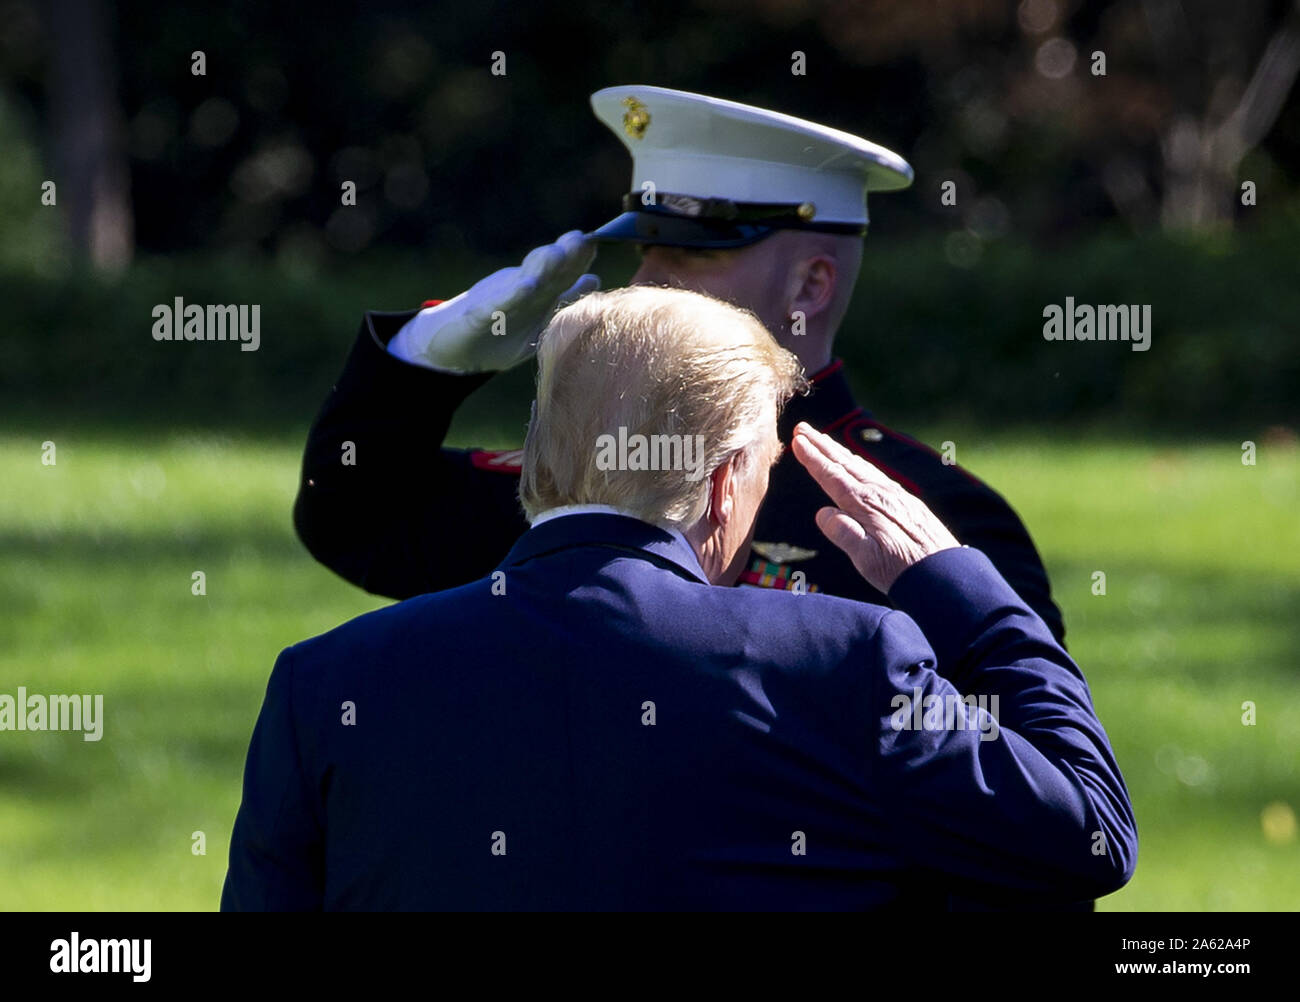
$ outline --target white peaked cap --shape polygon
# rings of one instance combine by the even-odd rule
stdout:
[[[742,220],[763,230],[753,240],[778,227],[864,232],[868,219],[865,195],[872,191],[893,191],[908,187],[914,178],[911,166],[894,152],[856,136],[784,114],[713,97],[652,86],[629,85],[602,89],[590,97],[594,113],[626,146],[633,158],[632,192],[639,196],[649,181],[657,194],[671,197],[647,211],[709,221]],[[642,199],[628,199],[625,208],[640,213]],[[634,239],[624,232],[596,233],[615,239]],[[705,203],[706,199],[740,206],[738,217],[726,204]],[[772,207],[773,217],[763,219],[763,205]],[[601,230],[614,229],[618,219]]]

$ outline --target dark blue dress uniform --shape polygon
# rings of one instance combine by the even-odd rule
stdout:
[[[933,909],[980,888],[999,888],[1023,901],[1093,898],[1121,888],[1135,870],[1136,831],[1128,794],[1080,669],[980,552],[963,548],[936,553],[903,573],[890,592],[896,611],[824,595],[709,586],[685,542],[634,518],[576,513],[536,526],[516,542],[494,576],[382,609],[284,651],[275,665],[251,743],[222,902],[223,909]],[[964,710],[937,727],[898,709],[908,701],[960,694],[998,694],[998,731]]]
[[[518,454],[441,448],[455,409],[492,374],[451,375],[407,364],[389,355],[383,346],[415,313],[368,313],[342,374],[310,431],[294,515],[298,534],[315,557],[348,580],[374,593],[402,599],[475,580],[496,566],[528,526],[517,499]],[[1063,619],[1052,599],[1047,575],[1029,534],[1012,508],[992,489],[924,445],[886,427],[856,403],[839,361],[814,376],[812,394],[791,400],[780,420],[780,435],[788,444],[793,426],[803,420],[868,459],[923,500],[962,543],[980,549],[1061,642],[1064,637]],[[889,600],[867,584],[844,555],[827,542],[815,525],[814,514],[828,499],[788,450],[775,468],[755,532],[756,547],[742,580],[747,584],[819,592],[885,605]],[[355,443],[357,465],[341,464],[342,444]]]

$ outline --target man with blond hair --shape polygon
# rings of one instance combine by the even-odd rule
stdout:
[[[519,497],[531,525],[498,567],[480,580],[371,613],[280,654],[251,744],[222,903],[223,909],[846,909],[942,906],[953,883],[973,880],[1030,899],[1085,899],[1114,891],[1132,876],[1137,841],[1129,798],[1080,670],[980,551],[961,546],[916,497],[826,436],[799,424],[791,451],[831,500],[815,516],[821,531],[898,610],[825,595],[729,588],[743,569],[770,472],[780,455],[777,415],[802,382],[799,365],[753,315],[692,291],[637,288],[594,294],[557,313],[539,341],[537,395],[523,454]]]

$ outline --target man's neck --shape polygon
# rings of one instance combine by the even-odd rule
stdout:
[[[827,367],[832,362],[833,335],[822,333],[815,334],[811,332],[801,335],[795,335],[787,329],[779,340],[782,346],[796,355],[806,374],[810,376]]]

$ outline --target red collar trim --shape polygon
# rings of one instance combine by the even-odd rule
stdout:
[[[809,382],[815,384],[836,373],[843,369],[844,365],[843,359],[835,359],[825,367],[809,377]]]

